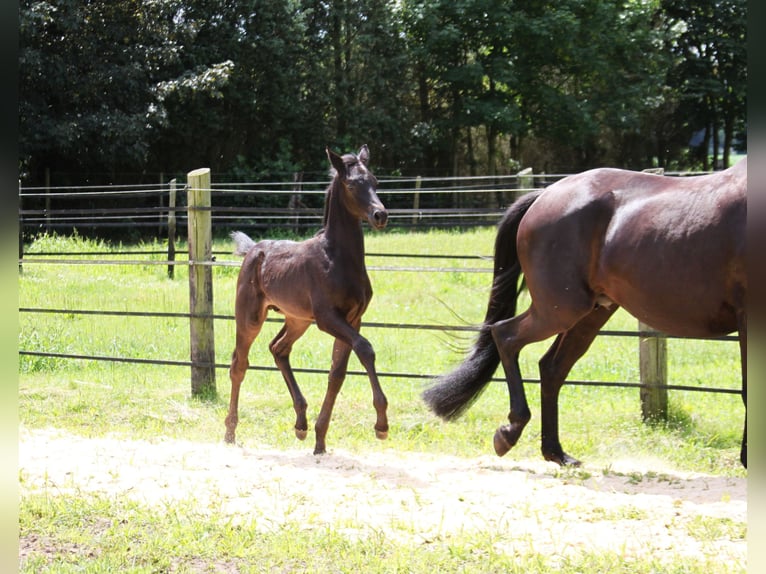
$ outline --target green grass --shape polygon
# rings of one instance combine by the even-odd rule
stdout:
[[[448,544],[394,540],[376,532],[350,539],[329,526],[289,522],[275,526],[254,521],[236,521],[215,512],[202,512],[191,503],[175,503],[158,512],[132,501],[94,495],[84,496],[38,494],[25,497],[21,503],[20,520],[24,527],[21,548],[34,545],[37,550],[23,561],[20,572],[126,572],[130,573],[169,572],[187,573],[196,572],[296,572],[365,573],[432,572],[449,573],[470,572],[534,574],[539,573],[616,573],[653,572],[695,574],[738,572],[738,567],[707,557],[687,558],[669,563],[648,555],[637,558],[610,551],[545,556],[534,552],[509,554],[498,551],[497,545],[506,535],[499,533],[469,533],[452,538]],[[742,525],[716,525],[715,535],[741,535]]]
[[[267,532],[254,524],[234,524],[228,516],[200,512],[190,501],[161,513],[134,503],[93,495],[69,496],[50,493],[23,496],[20,513],[22,537],[51,552],[35,552],[22,564],[25,572],[291,571],[366,572],[428,571],[451,572],[697,572],[720,571],[721,565],[684,557],[675,565],[658,565],[651,556],[634,561],[608,551],[555,559],[532,552],[511,556],[494,549],[491,532],[468,533],[434,544],[401,543],[381,535],[351,540],[331,528],[287,523]],[[208,401],[191,398],[189,368],[20,356],[19,361],[19,421],[26,428],[54,427],[88,437],[109,436],[150,440],[164,437],[205,442],[222,442],[229,392],[227,370],[217,370],[218,396]],[[608,472],[614,460],[645,460],[659,467],[737,477],[747,476],[738,459],[744,412],[739,396],[670,391],[670,420],[661,424],[642,424],[638,389],[565,386],[560,399],[561,440],[567,451],[585,462],[579,473]],[[473,457],[492,453],[493,430],[507,420],[508,398],[504,383],[492,383],[473,407],[459,420],[448,424],[432,416],[419,398],[426,381],[384,376],[382,383],[389,400],[390,434],[387,442],[374,440],[374,411],[367,377],[349,375],[335,407],[327,445],[362,454],[382,449]],[[168,280],[165,266],[73,266],[29,264],[19,278],[19,307],[172,312],[188,311],[187,268],[178,266],[175,280]],[[20,313],[19,349],[187,361],[189,356],[189,325],[185,319]],[[480,323],[486,305],[491,273],[399,272],[371,270],[374,297],[364,321],[445,325]],[[294,415],[286,387],[277,372],[250,371],[242,388],[238,440],[246,445],[313,449],[313,435],[301,444],[292,433]],[[444,373],[460,361],[473,335],[455,336],[438,331],[363,328],[376,351],[380,373]],[[738,387],[741,376],[737,344],[670,340],[669,371],[671,384]],[[490,255],[495,231],[486,229],[464,233],[448,232],[368,234],[367,251]],[[638,381],[637,338],[600,337],[571,373],[572,380]],[[313,327],[296,345],[292,357],[293,367],[328,369],[333,341]],[[527,392],[533,417],[522,438],[506,458],[540,460],[539,388],[529,383]],[[237,267],[218,267],[214,269],[214,305],[216,314],[232,315]],[[80,238],[42,237],[28,251],[82,251],[112,247]],[[326,387],[325,375],[297,374],[309,404],[309,421],[312,426]],[[367,266],[422,265],[453,267],[490,267],[490,262],[434,260],[430,262],[370,257]],[[216,363],[228,363],[234,339],[233,321],[216,321]],[[273,365],[267,345],[281,325],[268,322],[250,354],[251,365]],[[702,520],[690,526],[702,537],[709,533],[741,536],[741,525]],[[536,379],[538,361],[550,341],[526,347],[521,356],[522,373]],[[632,329],[637,321],[620,310],[606,329]],[[230,250],[228,242],[216,242],[215,250]],[[349,369],[363,370],[354,356]]]

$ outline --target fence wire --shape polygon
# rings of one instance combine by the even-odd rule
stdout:
[[[140,227],[155,228],[161,233],[169,228],[169,217],[173,216],[182,230],[187,223],[188,208],[184,203],[185,184],[179,184],[176,190],[179,200],[175,207],[169,207],[172,183],[152,185],[20,188],[19,198],[20,270],[25,265],[89,265],[172,266],[208,265],[215,267],[239,267],[241,260],[217,260],[230,253],[216,252],[211,262],[189,262],[187,251],[174,251],[174,255],[187,256],[186,260],[157,260],[144,257],[163,255],[165,251],[126,250],[122,251],[49,252],[22,253],[23,238],[58,230]],[[406,228],[495,226],[506,206],[519,195],[562,178],[569,174],[532,175],[521,181],[518,176],[443,178],[380,178],[378,194],[388,203],[400,206],[389,209],[390,226]],[[322,208],[296,204],[292,207],[276,207],[272,205],[226,205],[226,201],[281,201],[281,197],[323,196],[327,182],[308,182],[232,183],[213,185],[214,198],[221,204],[210,208],[214,227],[219,228],[247,225],[253,228],[283,229],[298,232],[321,225]],[[189,361],[134,358],[70,353],[50,353],[42,350],[22,349],[18,355],[67,359],[185,367],[228,369],[228,364],[203,365]],[[19,313],[35,313],[190,319],[191,313],[143,312],[19,307]],[[459,267],[412,265],[368,265],[368,269],[389,272],[433,272],[492,273],[492,267]],[[406,330],[479,332],[478,326],[364,322],[364,329],[402,329]],[[367,257],[425,260],[474,260],[478,262],[491,262],[492,256],[472,255],[439,255],[408,253],[367,253]],[[646,388],[641,382],[581,381],[567,379],[567,385],[601,387]],[[475,205],[446,208],[429,205],[429,199],[448,194],[458,204],[495,202],[491,207]],[[740,394],[741,390],[668,384],[666,389],[715,393]],[[378,376],[408,380],[431,379],[437,375],[423,373],[383,372]],[[626,331],[602,330],[600,336],[633,337],[658,336],[655,331]],[[296,367],[295,372],[327,375],[328,370]],[[251,365],[249,370],[278,371],[275,366]],[[206,316],[221,321],[234,321],[231,315]],[[67,207],[67,202],[91,202],[91,205]],[[725,336],[713,340],[736,341],[736,336]],[[366,376],[363,371],[349,371],[349,375]],[[524,382],[538,384],[540,380],[531,378]],[[105,206],[94,205],[99,200],[107,202]],[[492,378],[493,382],[504,382],[503,378]],[[282,322],[274,317],[267,322]]]

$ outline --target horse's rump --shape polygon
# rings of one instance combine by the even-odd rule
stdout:
[[[726,187],[733,175],[726,172],[694,177],[665,177],[616,169],[597,169],[567,178],[549,187],[531,208],[519,227],[519,255],[531,296],[542,305],[568,297],[573,305],[570,319],[562,310],[562,325],[599,302],[615,302],[646,323],[669,334],[685,336],[706,336],[726,334],[737,329],[736,309],[741,307],[745,288],[744,243],[746,199],[744,178],[740,178],[737,185]]]

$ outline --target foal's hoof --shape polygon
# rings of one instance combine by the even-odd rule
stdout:
[[[516,430],[509,425],[505,425],[498,428],[495,433],[493,441],[495,451],[498,456],[504,456],[517,442],[521,433],[521,430]]]
[[[388,437],[388,431],[383,431],[375,429],[376,437],[376,438],[380,440],[386,440]]]
[[[233,432],[229,432],[227,431],[224,439],[226,444],[234,444],[236,439],[235,440],[235,435]]]
[[[562,452],[560,453],[552,453],[543,453],[545,460],[555,462],[561,466],[566,467],[577,467],[581,466],[581,461]]]
[[[295,434],[298,439],[302,441],[306,439],[307,435],[307,430],[303,429],[300,429],[296,428],[295,430]]]

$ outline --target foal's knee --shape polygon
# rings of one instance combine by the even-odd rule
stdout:
[[[289,359],[291,348],[290,346],[281,345],[278,343],[273,343],[269,345],[269,349],[273,357],[274,361],[278,364],[282,361]]]
[[[237,381],[241,382],[244,378],[246,372],[249,367],[249,362],[247,357],[241,358],[238,353],[234,351],[231,362],[229,372],[230,379],[233,381]]]
[[[374,365],[376,357],[374,349],[368,340],[360,336],[358,340],[353,344],[353,349],[362,364],[366,366],[370,366]]]

